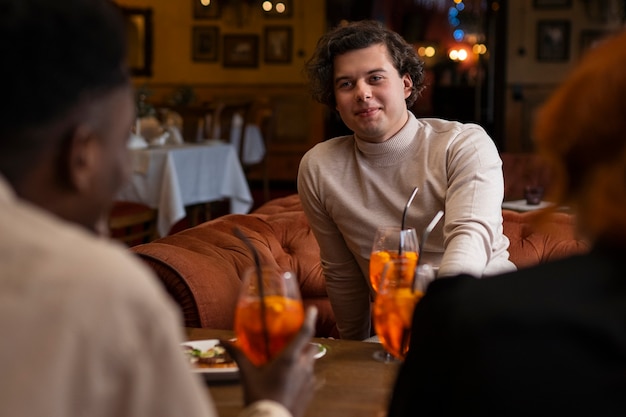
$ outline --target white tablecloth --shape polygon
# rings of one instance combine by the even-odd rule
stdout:
[[[158,231],[161,236],[167,235],[174,224],[186,216],[185,206],[229,198],[231,213],[247,213],[254,203],[242,168],[233,146],[215,141],[209,141],[202,144],[190,144],[131,150],[133,161],[133,173],[128,184],[117,196],[119,200],[142,202],[158,210]]]
[[[502,204],[502,208],[505,209],[517,211],[521,212],[532,211],[538,210],[553,206],[555,204],[550,202],[545,201],[541,201],[540,203],[535,205],[531,205],[527,204],[526,199],[519,200],[505,201]]]

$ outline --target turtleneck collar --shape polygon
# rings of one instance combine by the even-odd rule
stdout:
[[[407,112],[409,116],[407,121],[400,131],[384,142],[378,143],[367,142],[354,135],[356,146],[358,150],[366,160],[373,165],[380,166],[388,166],[396,163],[410,154],[409,149],[413,143],[419,122],[411,112]]]

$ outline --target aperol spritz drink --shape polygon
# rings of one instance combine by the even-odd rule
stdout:
[[[265,267],[261,269],[263,292],[263,296],[261,300],[259,289],[259,280],[256,268],[252,268],[245,273],[241,292],[236,309],[234,328],[238,344],[255,365],[261,365],[271,360],[290,342],[300,329],[304,320],[304,311],[295,274],[289,271],[280,271],[274,268]]]

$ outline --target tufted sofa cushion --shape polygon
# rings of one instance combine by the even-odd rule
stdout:
[[[332,336],[337,337],[335,322],[327,295],[319,258],[319,248],[302,210],[298,194],[273,200],[249,215],[227,215],[150,243],[130,248],[153,268],[168,291],[181,307],[187,327],[205,327],[221,329],[232,329],[234,312],[243,271],[254,264],[253,258],[247,248],[233,233],[233,228],[238,227],[250,238],[263,261],[294,270],[298,277],[304,305],[315,304],[319,310],[316,335],[320,337]],[[587,244],[575,238],[572,215],[560,213],[550,214],[549,229],[539,229],[534,224],[537,217],[534,213],[521,213],[503,210],[504,232],[512,242],[509,249],[511,259],[518,267],[522,267],[558,258],[587,250]]]
[[[153,268],[169,292],[182,309],[186,325],[190,327],[208,327],[220,329],[232,329],[235,306],[241,283],[240,279],[245,269],[254,265],[254,259],[247,247],[232,232],[237,226],[251,241],[257,250],[262,262],[293,270],[297,274],[301,293],[305,306],[315,304],[319,311],[316,332],[318,336],[337,336],[334,318],[327,295],[319,258],[319,248],[301,208],[298,195],[290,197],[274,200],[248,215],[226,215],[148,244],[136,246],[131,249]]]
[[[548,214],[546,221],[541,221],[541,214],[537,212],[520,213],[508,210],[503,210],[503,224],[504,234],[510,239],[509,253],[510,259],[519,269],[548,261],[554,260],[578,253],[583,253],[589,249],[588,243],[576,237],[574,218],[571,214],[557,212]]]

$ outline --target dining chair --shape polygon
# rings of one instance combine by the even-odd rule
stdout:
[[[238,130],[239,134],[238,143],[236,149],[238,156],[249,183],[251,172],[260,169],[261,175],[264,202],[269,201],[270,197],[269,177],[267,160],[268,158],[268,145],[273,127],[273,115],[269,106],[259,106],[254,100],[242,100],[244,101],[230,102],[226,101],[218,105],[216,110],[219,127],[216,131],[219,131],[219,138],[225,141],[232,143],[232,133],[235,129],[237,123],[241,123]],[[246,126],[250,124],[256,124],[261,131],[266,152],[262,159],[259,162],[251,163],[246,162],[244,156],[244,149],[246,130]],[[240,116],[238,121],[235,116]]]
[[[150,242],[158,237],[156,229],[157,219],[157,211],[144,204],[126,201],[115,201],[113,206],[110,212],[108,221],[111,238],[122,242],[130,247],[138,244]]]
[[[182,120],[182,134],[184,142],[198,142],[204,139],[208,139],[212,138],[213,125],[211,120],[214,120],[215,107],[212,107],[209,103],[195,106],[171,106],[169,110],[177,113]]]

